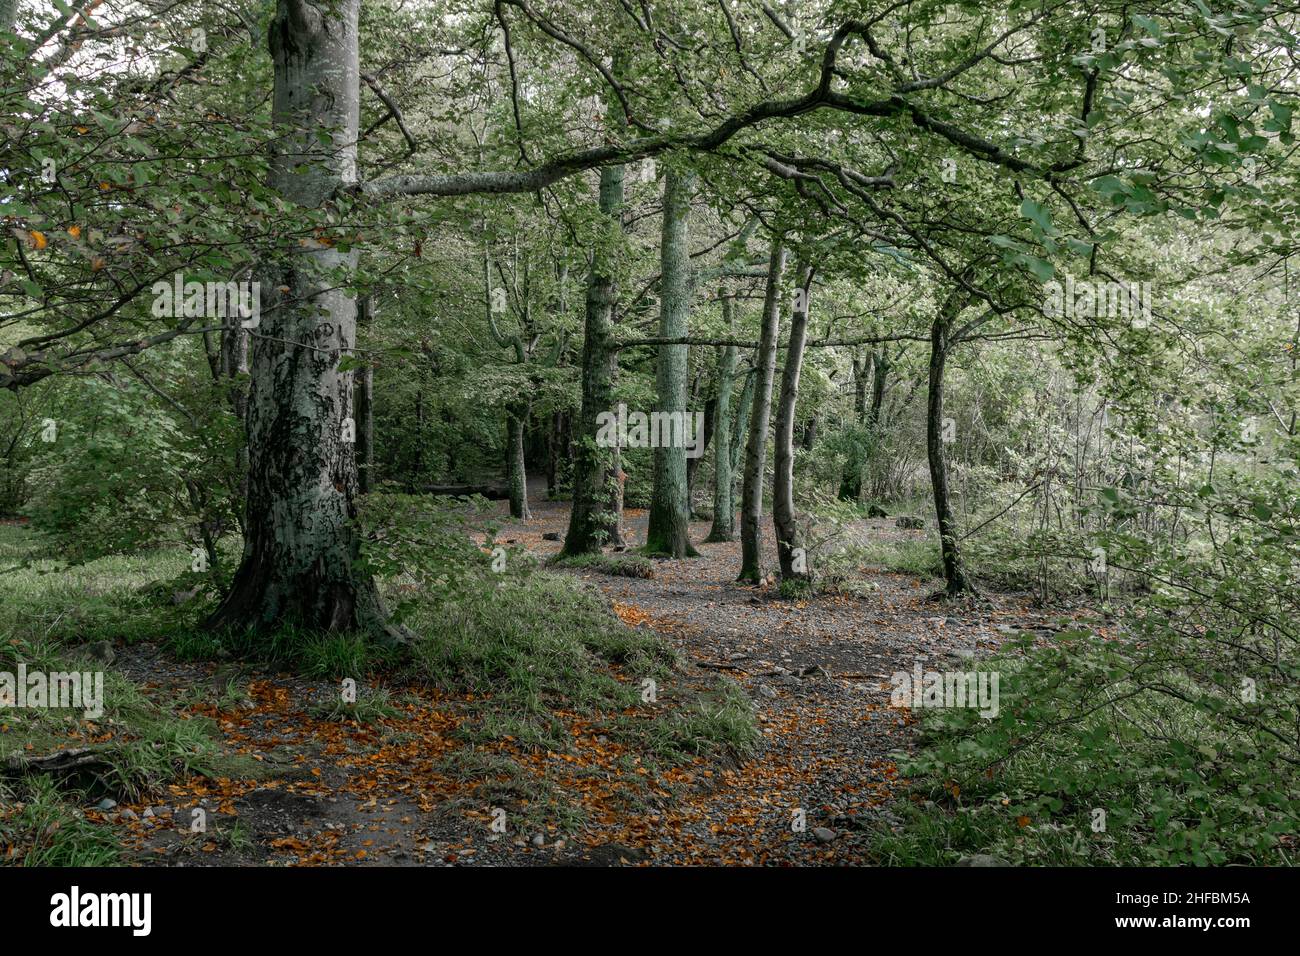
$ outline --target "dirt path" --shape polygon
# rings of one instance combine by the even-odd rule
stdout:
[[[693,663],[702,682],[722,673],[738,682],[752,698],[764,737],[758,753],[739,767],[723,770],[693,797],[675,802],[653,822],[652,860],[661,863],[855,864],[872,860],[862,826],[878,814],[887,818],[898,774],[890,754],[907,746],[909,715],[889,707],[889,676],[897,670],[911,670],[917,659],[950,667],[998,648],[1009,627],[1034,627],[1040,622],[1023,597],[996,596],[985,607],[963,608],[959,615],[928,599],[934,587],[915,577],[862,569],[876,590],[864,598],[824,594],[797,601],[781,600],[774,586],[755,588],[734,583],[740,564],[739,542],[706,544],[709,522],[693,522],[690,530],[700,558],[656,561],[652,580],[587,573],[580,575],[601,589],[627,624],[654,629]],[[531,521],[504,524],[499,536],[547,557],[559,551],[560,543],[541,536],[565,530],[569,505],[534,495]],[[920,538],[927,532],[898,530],[893,518],[857,522],[847,534]],[[644,540],[648,513],[630,508],[624,515],[630,548]],[[770,520],[764,520],[764,556],[775,562],[775,542]],[[637,842],[641,828],[633,821],[616,839]],[[793,828],[801,816],[804,830]]]
[[[912,577],[862,569],[876,589],[863,598],[824,594],[800,601],[780,600],[775,587],[736,586],[739,544],[699,544],[700,558],[657,562],[651,580],[574,571],[604,592],[627,625],[656,631],[682,653],[684,683],[707,693],[722,674],[738,683],[751,700],[763,735],[756,754],[746,761],[696,762],[653,772],[577,714],[563,714],[575,743],[567,754],[527,752],[510,744],[468,744],[454,734],[471,704],[417,687],[391,688],[400,713],[371,726],[320,720],[318,706],[338,698],[338,684],[220,664],[181,664],[150,645],[121,649],[118,664],[162,705],[190,696],[180,711],[216,721],[226,750],[245,762],[239,774],[171,787],[170,799],[90,810],[90,817],[119,826],[137,861],[170,864],[526,865],[677,864],[842,865],[874,862],[863,824],[889,813],[898,780],[891,753],[908,745],[908,713],[889,708],[889,675],[923,661],[949,667],[997,648],[1011,626],[1032,628],[1042,621],[1023,597],[1000,596],[957,612],[927,600],[932,586]],[[517,800],[523,804],[560,793],[585,813],[576,834],[514,822],[503,835],[491,832],[492,797],[481,786],[498,768],[493,759],[506,754],[549,789]],[[546,558],[561,546],[543,535],[565,531],[569,506],[536,495],[530,522],[505,522],[499,536]],[[851,535],[925,535],[896,529],[891,518],[850,527]],[[646,513],[630,509],[625,523],[633,546],[645,537]],[[691,538],[701,543],[709,525],[695,522]],[[775,554],[769,522],[764,554]],[[222,694],[233,679],[240,693]]]

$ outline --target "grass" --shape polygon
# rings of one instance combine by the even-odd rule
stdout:
[[[115,838],[107,828],[91,823],[66,799],[66,795],[46,775],[29,779],[21,789],[0,785],[0,804],[10,809],[0,814],[0,862],[28,866],[63,866],[86,867],[115,865],[119,862],[120,851]]]
[[[102,754],[102,760],[94,769],[93,791],[120,799],[135,799],[179,775],[210,772],[214,755],[211,724],[200,718],[181,720],[150,702],[131,682],[117,672],[74,655],[65,655],[49,643],[30,645],[18,638],[0,645],[0,671],[15,673],[20,662],[32,670],[103,671],[103,715],[87,719],[82,708],[6,708],[0,727],[0,765],[27,754],[43,754],[70,746],[89,746],[106,732],[113,736],[110,742],[93,744]]]
[[[632,554],[610,555],[599,553],[564,557],[558,557],[551,562],[553,567],[571,570],[585,570],[608,575],[652,579],[654,575],[654,564],[645,554]]]
[[[0,524],[0,581],[7,598],[0,606],[0,670],[14,670],[19,660],[32,669],[105,671],[105,714],[92,724],[79,711],[27,710],[0,713],[0,761],[18,751],[41,755],[112,729],[94,773],[86,778],[0,777],[0,853],[9,852],[11,862],[98,865],[118,860],[111,829],[85,821],[78,808],[107,795],[129,802],[190,774],[245,776],[215,745],[215,729],[206,718],[183,719],[154,705],[121,673],[89,659],[90,650],[103,642],[160,641],[177,658],[195,660],[241,658],[319,678],[389,675],[434,685],[464,700],[470,713],[456,733],[476,744],[509,741],[523,749],[568,751],[572,714],[582,714],[649,760],[680,760],[700,754],[749,752],[758,737],[749,703],[740,690],[723,686],[698,698],[669,690],[677,657],[656,635],[627,627],[612,614],[600,592],[567,573],[474,574],[421,595],[403,621],[417,640],[399,653],[354,634],[322,635],[286,628],[264,635],[211,634],[196,625],[217,595],[210,589],[179,605],[171,597],[204,582],[188,571],[189,555],[182,549],[159,549],[139,555],[106,557],[72,567],[59,560],[30,528]],[[504,756],[494,786],[514,787],[530,827],[571,829],[581,824],[581,811],[552,783]],[[373,723],[398,712],[383,689],[313,709],[314,717]],[[649,560],[632,555],[569,563],[617,574],[653,573]],[[232,679],[223,689],[203,690],[205,697],[232,708],[247,699],[247,688]],[[640,681],[648,676],[662,684],[664,697],[654,709],[640,702]]]
[[[876,583],[864,579],[864,572],[878,569],[885,572],[905,574],[928,580],[941,577],[943,572],[938,543],[927,540],[890,540],[874,538],[866,542],[850,544],[820,560],[814,582],[815,590],[825,593],[837,593],[864,598],[877,589]],[[802,597],[795,588],[788,596],[783,592],[782,597]]]
[[[812,580],[808,578],[791,577],[781,579],[778,589],[778,593],[781,598],[787,600],[798,600],[806,598],[812,595],[816,589]]]
[[[0,525],[0,566],[8,569],[0,577],[7,598],[0,606],[0,670],[15,675],[21,663],[31,672],[77,671],[103,674],[103,715],[88,719],[83,708],[6,708],[0,715],[0,767],[29,755],[39,756],[70,747],[89,747],[96,751],[94,763],[76,772],[56,775],[12,772],[0,782],[0,844],[9,861],[30,865],[106,866],[118,861],[118,849],[110,830],[86,820],[78,808],[109,794],[119,800],[132,800],[192,773],[213,773],[220,763],[210,722],[200,718],[183,720],[153,704],[123,675],[88,655],[87,643],[105,640],[138,640],[180,625],[180,614],[139,593],[141,584],[155,574],[180,573],[184,555],[158,551],[144,557],[111,557],[68,569],[47,554],[38,536],[19,526]]]
[[[6,598],[0,605],[0,637],[76,644],[98,639],[128,642],[157,638],[160,634],[192,632],[195,616],[194,603],[171,604],[172,589],[166,589],[165,600],[155,582],[176,580],[183,583],[189,564],[188,552],[181,548],[161,549],[138,555],[114,555],[79,565],[68,565],[55,555],[37,533],[22,525],[0,524],[0,583]]]
[[[534,711],[548,702],[566,701],[580,707],[632,703],[631,692],[603,665],[620,665],[636,675],[662,673],[673,663],[673,655],[657,638],[628,629],[611,614],[595,591],[562,576],[539,574],[523,580],[480,580],[442,596],[420,608],[406,623],[419,637],[411,655],[419,674],[449,691],[489,694],[511,705]]]
[[[355,701],[346,701],[340,696],[327,703],[313,705],[308,712],[314,719],[365,724],[374,724],[388,718],[396,717],[402,712],[393,704],[390,692],[385,688],[366,688],[358,691]]]
[[[686,703],[667,717],[653,720],[623,717],[617,722],[614,734],[620,739],[639,743],[656,757],[673,762],[697,755],[726,752],[742,757],[753,753],[761,737],[753,718],[753,709],[749,699],[739,685],[727,678],[719,678],[713,692]]]

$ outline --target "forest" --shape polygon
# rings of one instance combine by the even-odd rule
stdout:
[[[0,0],[0,864],[33,867],[1289,867],[1300,857],[1300,346],[1299,3],[1241,0]]]

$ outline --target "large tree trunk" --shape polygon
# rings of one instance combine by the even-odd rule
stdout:
[[[955,521],[950,504],[946,459],[942,439],[944,370],[948,351],[948,316],[941,315],[934,322],[931,332],[931,350],[929,368],[926,445],[930,471],[947,593],[953,595],[974,590],[964,572],[957,543]]]
[[[507,409],[507,483],[509,492],[510,512],[512,518],[528,520],[532,517],[528,502],[525,457],[525,435],[529,411],[527,404],[511,404]]]
[[[715,431],[714,513],[712,526],[706,542],[732,541],[734,537],[734,517],[733,478],[731,452],[732,412],[731,407],[737,357],[737,346],[722,346],[719,357],[714,419]],[[735,329],[734,301],[730,295],[723,295],[722,302],[724,322],[729,334],[734,337]]]
[[[749,424],[742,492],[741,522],[742,564],[737,580],[756,583],[764,577],[761,562],[761,525],[763,484],[767,437],[780,324],[780,288],[786,260],[786,250],[780,239],[774,239],[770,253],[759,347],[756,359],[758,370]]]
[[[680,431],[670,426],[653,450],[653,487],[644,552],[653,555],[678,558],[698,555],[689,539],[689,506],[687,482],[686,434],[688,345],[659,345],[657,367],[658,411],[675,416],[681,427]],[[665,177],[661,247],[660,335],[666,339],[687,336],[691,294],[689,243],[689,217],[694,175],[670,168]]]
[[[621,544],[622,472],[618,447],[600,447],[596,442],[599,413],[613,411],[618,354],[612,345],[612,312],[616,295],[615,260],[611,250],[622,231],[624,166],[606,166],[600,171],[599,210],[607,229],[595,241],[588,284],[582,360],[582,397],[573,460],[573,505],[562,554],[575,555],[599,552],[604,544]]]
[[[368,360],[360,371],[360,378],[357,391],[357,414],[356,418],[358,457],[359,489],[363,493],[369,493],[375,485],[374,462],[374,408],[373,367]],[[368,295],[358,301],[358,326],[369,329],[373,321],[373,298]]]
[[[802,300],[793,311],[789,341],[776,418],[773,499],[773,520],[776,534],[778,558],[783,579],[805,579],[809,577],[807,562],[798,528],[793,495],[794,427],[800,377],[805,347],[808,310],[807,300],[812,278],[812,269],[800,268]]]
[[[245,548],[229,594],[207,622],[213,628],[264,629],[290,622],[310,630],[382,629],[384,614],[373,579],[357,570],[359,545],[354,499],[357,490],[351,372],[339,371],[339,360],[355,346],[356,303],[332,272],[354,270],[356,252],[342,253],[332,246],[311,245],[269,265],[261,277],[264,309],[252,353],[248,407],[249,473]],[[280,129],[269,182],[288,202],[315,209],[355,182],[358,105],[357,0],[338,0],[320,8],[304,0],[280,0],[268,34],[274,69],[273,119]]]

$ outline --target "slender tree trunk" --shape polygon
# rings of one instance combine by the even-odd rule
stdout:
[[[354,501],[357,490],[351,372],[339,371],[340,359],[355,348],[356,303],[335,274],[354,270],[356,251],[344,253],[331,246],[310,246],[267,266],[262,281],[264,311],[252,353],[248,411],[249,475],[245,548],[229,594],[207,622],[212,628],[267,629],[289,622],[313,630],[385,629],[385,616],[373,579],[358,569],[359,542]],[[273,120],[283,130],[271,165],[270,184],[289,202],[311,210],[356,182],[356,143],[358,132],[358,0],[336,0],[327,7],[300,0],[280,0],[268,34],[274,70]]]
[[[557,469],[560,446],[561,412],[553,412],[546,420],[546,465],[547,497],[552,500],[556,497],[558,489],[557,478]]]
[[[780,288],[786,260],[786,250],[780,239],[774,239],[770,254],[757,364],[758,371],[749,426],[742,491],[741,522],[742,564],[738,580],[756,583],[764,577],[761,562],[761,527],[763,484],[767,437],[780,324]]]
[[[886,351],[883,349],[872,356],[872,396],[866,417],[866,451],[867,457],[863,464],[862,477],[864,482],[869,474],[868,463],[879,459],[883,430],[882,414],[884,397],[890,371],[892,366]],[[873,496],[882,496],[886,490],[880,481],[875,481],[871,490]]]
[[[858,443],[852,451],[846,464],[838,494],[839,500],[856,501],[861,499],[863,473],[865,461],[864,448]],[[854,356],[852,362],[854,393],[853,408],[854,412],[853,421],[855,428],[861,428],[864,422],[865,414],[867,379],[866,371],[869,362]]]
[[[714,510],[712,527],[706,540],[713,543],[734,540],[734,519],[733,478],[731,452],[732,413],[731,406],[738,352],[736,346],[723,346],[719,355],[717,389],[715,399],[715,435]],[[734,300],[727,294],[722,299],[724,323],[733,337],[735,332]]]
[[[232,413],[240,423],[246,423],[249,391],[247,378],[249,371],[249,334],[238,321],[221,330],[219,349],[219,374],[224,385]],[[247,536],[246,521],[246,507],[248,488],[249,459],[247,433],[241,435],[235,454],[235,466],[238,477],[234,484],[237,515],[241,536]]]
[[[653,484],[645,553],[678,559],[698,555],[688,538],[690,513],[687,483],[686,430],[688,345],[659,345],[657,375],[658,411],[673,416],[681,428],[663,428],[653,452]],[[670,168],[665,177],[661,254],[660,336],[675,339],[687,335],[691,299],[689,217],[694,175]]]
[[[359,487],[363,494],[371,492],[375,484],[374,465],[374,435],[373,368],[368,360],[360,372],[357,394],[357,412],[356,423],[357,431]],[[373,301],[371,296],[366,296],[358,301],[358,326],[369,328],[373,321]]]
[[[867,418],[867,422],[872,431],[874,441],[875,431],[879,428],[885,390],[891,363],[886,353],[882,350],[873,356],[872,398]]]
[[[612,311],[616,295],[615,260],[611,248],[621,235],[625,167],[607,166],[600,171],[599,210],[606,229],[595,241],[588,284],[582,360],[582,398],[573,458],[573,505],[563,551],[566,556],[599,552],[604,544],[621,544],[622,473],[619,449],[597,446],[598,414],[613,411],[618,354],[612,346]]]
[[[746,443],[750,418],[752,410],[754,389],[757,378],[757,367],[752,367],[746,373],[739,400],[736,404],[736,417],[732,430],[732,442],[730,454],[730,465],[733,477],[733,503],[736,497],[734,483],[740,479],[741,475],[742,454]]]
[[[974,590],[965,574],[957,544],[955,521],[950,504],[946,458],[942,438],[944,370],[948,352],[948,316],[940,315],[932,325],[929,369],[926,443],[947,592],[950,596]]]
[[[820,417],[817,413],[813,413],[804,426],[800,442],[801,447],[805,450],[811,451],[814,447],[819,430],[820,422]]]
[[[530,520],[532,516],[528,502],[525,457],[525,435],[529,411],[527,404],[512,404],[507,409],[507,457],[508,461],[507,478],[511,518]]]
[[[711,399],[703,403],[702,434],[696,457],[687,458],[687,499],[693,517],[696,513],[694,492],[697,478],[700,472],[700,467],[712,444],[713,437],[716,427],[716,403]]]
[[[783,579],[809,579],[806,555],[798,528],[793,495],[794,427],[800,377],[805,348],[808,311],[807,297],[811,286],[812,270],[801,267],[799,271],[803,295],[793,311],[789,341],[776,417],[773,501],[773,520],[776,534],[778,559]]]

